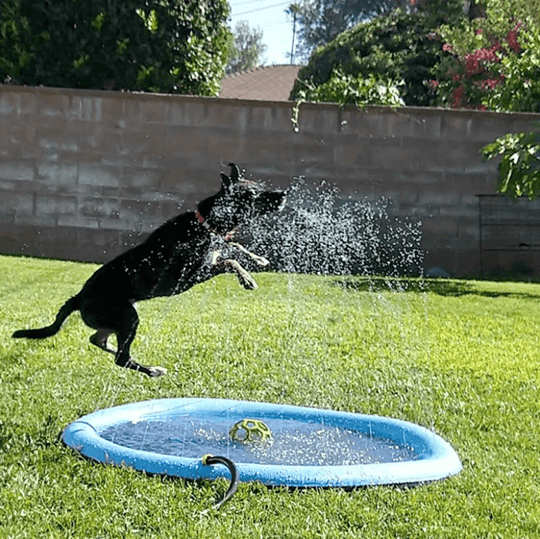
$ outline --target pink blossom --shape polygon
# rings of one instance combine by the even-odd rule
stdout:
[[[464,60],[465,64],[466,75],[469,77],[478,73],[481,71],[480,64],[479,60],[474,53],[465,56]]]
[[[464,90],[462,87],[458,87],[453,90],[452,95],[452,107],[455,108],[459,108],[463,106],[463,104]]]
[[[481,82],[481,89],[486,90],[493,90],[496,86],[502,82],[502,78],[490,78],[492,79],[487,79]]]
[[[514,53],[518,53],[521,51],[521,47],[517,39],[519,31],[519,26],[516,26],[516,28],[508,33],[506,37],[507,42],[510,48]]]

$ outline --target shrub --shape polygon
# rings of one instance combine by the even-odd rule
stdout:
[[[306,67],[302,68],[291,94],[291,100],[306,97],[314,101],[330,100],[341,103],[349,102],[357,94],[362,103],[392,104],[398,102],[412,106],[426,106],[433,103],[434,97],[428,81],[433,78],[432,71],[445,54],[438,36],[434,30],[442,22],[441,15],[429,15],[423,12],[410,14],[397,10],[391,14],[360,25],[341,34],[326,46],[316,50]],[[389,89],[381,92],[372,88],[384,88]],[[383,102],[389,97],[391,103]],[[399,91],[398,100],[394,95]]]

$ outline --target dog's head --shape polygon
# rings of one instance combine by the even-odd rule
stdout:
[[[198,209],[208,222],[211,228],[220,234],[226,234],[241,225],[266,214],[281,210],[285,206],[286,193],[282,191],[266,191],[261,184],[243,178],[239,169],[234,163],[230,163],[231,170],[230,177],[221,172],[221,189],[217,194],[200,203]]]

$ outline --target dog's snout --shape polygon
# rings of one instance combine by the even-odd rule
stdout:
[[[278,210],[276,211],[280,211],[284,209],[286,205],[287,197],[287,190],[280,192],[281,196],[281,201],[278,207]]]

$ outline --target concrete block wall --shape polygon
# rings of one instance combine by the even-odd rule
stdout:
[[[0,86],[0,252],[103,262],[142,240],[144,236],[181,210],[194,209],[196,202],[217,191],[220,171],[233,160],[249,174],[284,188],[295,176],[305,176],[308,183],[329,182],[338,185],[344,199],[388,197],[392,216],[421,220],[426,266],[441,266],[456,275],[476,275],[490,270],[482,260],[479,195],[495,194],[496,163],[482,163],[479,152],[486,143],[507,132],[529,130],[540,115],[458,111],[435,109],[370,107],[365,111],[325,104],[301,105],[298,133],[292,128],[292,103],[64,89]]]

